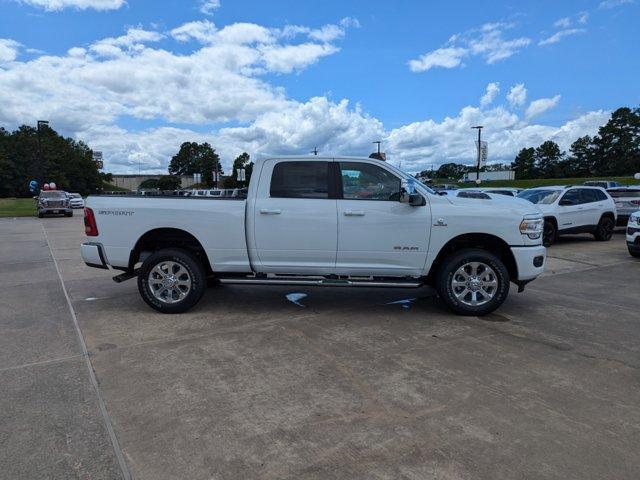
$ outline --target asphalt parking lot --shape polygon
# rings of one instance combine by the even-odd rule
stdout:
[[[514,291],[501,309],[485,318],[456,317],[444,309],[429,290],[389,290],[226,286],[211,288],[197,307],[185,315],[168,316],[155,313],[144,304],[133,280],[118,285],[111,280],[112,272],[88,268],[82,263],[78,246],[84,238],[80,211],[74,218],[0,219],[0,478],[7,479],[373,479],[636,479],[640,477],[640,262],[628,255],[622,234],[603,244],[586,235],[566,238],[549,250],[548,272],[519,295]],[[88,365],[95,371],[95,386]]]

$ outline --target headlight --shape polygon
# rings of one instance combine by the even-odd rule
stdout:
[[[543,219],[540,218],[536,219],[524,219],[521,223],[519,228],[521,234],[526,235],[531,239],[537,239],[541,236],[543,231],[544,223]]]
[[[628,222],[631,223],[640,223],[640,214],[635,213],[631,215]]]

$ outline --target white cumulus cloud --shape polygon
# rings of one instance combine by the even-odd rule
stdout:
[[[84,10],[87,9],[93,9],[101,11],[112,10],[117,10],[126,4],[125,0],[13,0],[22,3],[41,8],[47,11],[58,11],[69,8]]]
[[[497,83],[488,85],[480,106],[466,106],[457,114],[440,120],[428,118],[390,130],[358,104],[321,95],[299,100],[290,98],[269,72],[284,75],[302,70],[339,51],[338,39],[345,35],[332,28],[304,26],[277,28],[248,23],[217,26],[205,20],[181,25],[165,33],[137,27],[128,29],[125,34],[71,47],[66,54],[37,56],[28,60],[18,60],[15,43],[2,42],[5,61],[0,68],[0,126],[10,129],[44,118],[59,132],[75,137],[104,152],[106,169],[115,173],[165,172],[170,159],[184,141],[210,142],[220,153],[227,172],[233,159],[244,150],[252,155],[305,154],[317,146],[322,153],[366,155],[372,151],[371,141],[382,139],[391,161],[400,161],[413,172],[445,161],[472,162],[475,150],[471,125],[486,124],[485,136],[491,143],[491,160],[510,161],[519,149],[552,138],[565,147],[579,136],[594,133],[606,119],[608,112],[589,112],[556,127],[532,123],[532,118],[551,107],[555,99],[542,99],[532,102],[524,115],[504,106],[489,108],[500,90]],[[515,85],[506,97],[512,107],[526,104],[525,85]],[[336,22],[339,29],[356,26],[353,20]],[[482,49],[483,58],[489,59],[489,52]],[[493,31],[496,27],[488,26],[485,31]]]
[[[556,107],[560,100],[561,96],[556,94],[554,97],[548,98],[543,98],[532,101],[527,108],[525,114],[526,118],[530,119],[536,116],[538,116],[551,109]]]
[[[214,11],[221,7],[221,3],[220,5],[220,0],[201,0],[200,8],[200,12],[206,15],[212,15]]]
[[[485,94],[481,97],[480,104],[483,108],[484,107],[492,103],[500,92],[499,82],[492,82],[487,85]]]
[[[17,57],[19,49],[21,45],[20,43],[14,40],[10,39],[4,39],[0,38],[0,64],[14,61]]]
[[[605,0],[600,2],[599,7],[600,8],[608,9],[615,8],[621,6],[635,3],[635,0]]]
[[[515,26],[510,23],[500,22],[496,23],[488,23],[476,28],[452,36],[442,47],[428,52],[408,62],[410,70],[414,72],[426,71],[434,67],[451,68],[462,66],[462,58],[470,56],[479,56],[484,59],[487,64],[492,64],[508,58],[517,53],[531,43],[531,39],[525,37],[505,38],[505,33]]]
[[[561,30],[550,36],[539,41],[538,45],[542,46],[547,45],[558,43],[560,41],[565,37],[574,35],[585,32],[585,30],[580,28],[572,28]]]
[[[520,83],[513,86],[507,95],[507,99],[509,103],[512,107],[518,107],[522,106],[526,102],[527,94],[527,90],[524,84]]]
[[[409,60],[409,67],[411,71],[416,72],[426,71],[435,67],[450,68],[454,68],[461,65],[463,57],[469,53],[465,48],[448,47],[444,48],[440,48],[422,55],[416,59]]]

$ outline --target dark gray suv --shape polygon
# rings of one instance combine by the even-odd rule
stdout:
[[[62,191],[41,191],[37,199],[38,217],[41,218],[48,214],[63,214],[68,217],[73,217],[73,211],[70,205],[69,197]]]

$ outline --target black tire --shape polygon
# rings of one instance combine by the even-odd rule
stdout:
[[[44,214],[40,212],[38,212],[38,218],[44,218]]]
[[[628,248],[629,254],[634,257],[639,258],[640,258],[640,251],[636,250],[631,250],[631,248]]]
[[[460,315],[475,316],[485,315],[497,309],[506,299],[509,293],[510,279],[509,273],[502,260],[495,255],[485,250],[479,249],[466,249],[452,254],[445,259],[439,269],[436,278],[437,284],[436,286],[439,296],[449,309]],[[467,263],[478,262],[487,266],[494,272],[497,283],[492,298],[485,303],[478,305],[470,305],[460,300],[453,288],[466,288],[461,286],[456,287],[452,285],[457,271]]]
[[[73,211],[72,211],[68,213],[65,213],[65,216],[68,217],[73,217]]]
[[[557,228],[554,222],[545,218],[544,224],[543,235],[543,244],[546,248],[552,245],[557,241],[558,235]]]
[[[608,216],[603,216],[600,220],[593,235],[597,241],[608,241],[612,238],[615,226],[614,220]]]
[[[139,271],[137,280],[139,292],[146,303],[154,309],[162,313],[172,314],[185,312],[191,308],[200,300],[206,289],[206,280],[205,271],[201,263],[196,258],[186,251],[178,249],[163,249],[152,254],[144,261]],[[149,281],[153,268],[166,262],[172,262],[181,266],[186,273],[187,277],[191,283],[190,287],[184,298],[178,300],[174,300],[179,294],[171,293],[174,303],[169,303],[158,298],[152,290]]]

